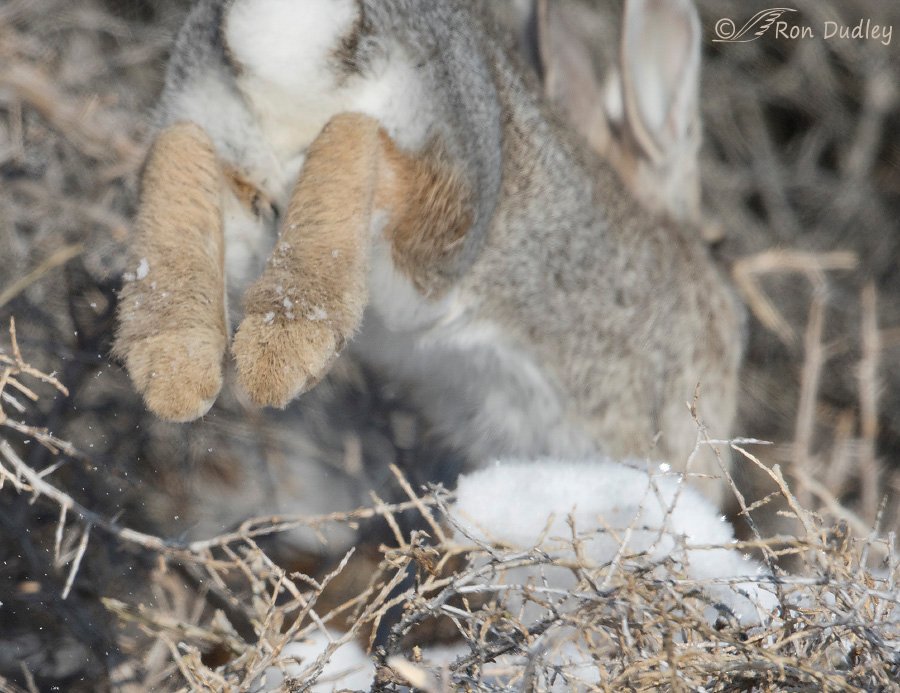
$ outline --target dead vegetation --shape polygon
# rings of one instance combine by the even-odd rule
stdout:
[[[0,7],[0,315],[18,318],[0,356],[0,690],[247,690],[275,665],[285,645],[306,635],[325,637],[321,651],[291,667],[287,689],[306,690],[331,654],[352,641],[371,645],[379,689],[566,690],[571,688],[705,690],[894,690],[900,679],[896,531],[900,436],[899,286],[900,150],[890,135],[900,127],[898,48],[877,43],[802,41],[710,46],[705,55],[706,192],[726,235],[718,250],[752,311],[740,432],[776,442],[747,454],[735,443],[747,538],[733,548],[758,553],[773,567],[781,611],[768,627],[742,628],[724,612],[710,620],[708,602],[671,564],[669,580],[650,579],[647,556],[629,555],[613,566],[571,565],[579,586],[564,596],[537,577],[528,584],[504,582],[507,571],[528,565],[539,575],[547,556],[474,543],[458,535],[447,512],[452,496],[426,483],[452,480],[459,467],[393,393],[350,363],[318,393],[319,415],[294,407],[283,417],[260,415],[228,401],[201,427],[172,428],[150,420],[108,354],[117,279],[152,107],[168,45],[186,2],[11,0]],[[808,21],[868,17],[900,27],[900,10],[886,2],[797,2]],[[348,489],[328,512],[307,503],[303,482],[312,468],[328,470],[322,483]],[[764,4],[700,1],[704,22],[748,16]],[[425,645],[448,642],[458,648],[440,657]],[[299,536],[301,550],[274,539]],[[275,501],[296,492],[304,502]]]
[[[590,565],[577,548],[586,538],[572,526],[572,560],[553,558],[541,550],[514,550],[472,539],[449,510],[451,496],[438,487],[419,497],[396,467],[391,471],[408,500],[396,505],[379,501],[370,508],[318,517],[276,516],[249,520],[228,534],[196,541],[166,539],[129,528],[82,505],[55,485],[62,461],[39,471],[26,464],[6,439],[0,441],[0,486],[54,512],[52,566],[65,582],[58,599],[66,603],[85,563],[92,540],[119,551],[152,557],[125,598],[100,596],[101,604],[121,625],[115,640],[123,659],[109,671],[106,685],[118,690],[260,690],[272,678],[284,679],[283,690],[307,690],[321,676],[329,659],[341,648],[358,639],[372,653],[374,685],[379,689],[560,690],[587,687],[603,689],[754,689],[890,690],[900,676],[900,571],[893,532],[881,540],[876,532],[855,539],[844,521],[829,525],[821,516],[805,511],[786,485],[778,467],[766,472],[802,530],[795,536],[761,537],[728,546],[735,551],[759,551],[774,572],[758,579],[777,595],[779,607],[765,626],[742,626],[727,608],[703,597],[697,580],[686,579],[675,560],[666,558],[664,579],[646,553],[622,552],[606,565]],[[353,595],[334,587],[347,572],[363,569],[351,550],[320,580],[277,565],[260,545],[260,540],[304,525],[317,531],[330,524],[352,524],[379,516],[392,529],[392,541],[378,548],[378,562],[363,589]],[[1,353],[0,395],[18,411],[26,409],[5,388],[36,398],[25,377],[66,392],[61,383],[25,363],[11,329],[12,358]],[[77,454],[47,432],[6,416],[0,424],[58,453]],[[320,653],[294,662],[285,648],[316,634],[326,634]],[[451,653],[428,649],[442,620],[459,642]],[[425,529],[405,534],[396,517],[405,510],[416,510]],[[578,577],[575,588],[559,589],[544,573],[562,568]],[[785,555],[798,556],[803,570],[788,573],[776,567]],[[730,445],[751,464],[763,466],[738,440]],[[35,685],[27,657],[19,663],[26,685]],[[21,593],[43,588],[31,581],[16,585]]]
[[[898,369],[896,327],[900,322],[896,260],[900,246],[897,221],[900,205],[900,149],[891,134],[900,124],[900,49],[875,41],[778,40],[769,36],[747,44],[709,44],[704,56],[703,108],[706,131],[703,172],[706,197],[726,231],[719,251],[730,265],[752,316],[744,377],[741,430],[781,443],[776,459],[795,463],[799,496],[808,499],[807,479],[818,478],[871,522],[878,511],[885,489],[896,495],[900,485],[896,463],[900,425],[900,373]],[[897,27],[900,13],[895,5],[861,0],[857,2],[798,2],[796,23],[815,27],[818,35],[827,19],[855,26],[862,18]],[[699,2],[708,32],[719,18],[739,20],[769,6],[762,2]]]

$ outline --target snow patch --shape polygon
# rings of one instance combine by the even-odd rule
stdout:
[[[302,641],[291,643],[284,647],[275,665],[267,668],[265,672],[254,684],[251,690],[257,693],[286,690],[285,679],[300,675],[322,655],[330,644],[340,639],[340,634],[329,630],[326,634],[318,631]],[[321,693],[339,690],[369,690],[374,679],[375,669],[372,661],[354,640],[340,646],[329,659],[321,675],[309,690],[315,693]]]
[[[653,475],[611,460],[599,459],[578,463],[549,460],[527,463],[507,461],[460,478],[453,514],[470,535],[476,539],[530,549],[538,546],[554,556],[571,556],[571,543],[558,538],[571,536],[567,518],[572,517],[580,535],[587,537],[582,545],[585,557],[593,566],[608,563],[620,552],[620,537],[628,537],[628,553],[649,552],[649,559],[659,561],[674,554],[684,565],[688,576],[699,581],[715,581],[701,587],[709,596],[727,605],[744,624],[758,623],[778,604],[773,594],[762,588],[755,579],[764,573],[760,565],[729,548],[691,548],[729,545],[734,539],[730,525],[721,521],[718,510],[695,490],[683,485],[678,477]],[[559,589],[570,589],[570,573],[558,574]],[[723,580],[748,577],[749,581],[723,585]]]

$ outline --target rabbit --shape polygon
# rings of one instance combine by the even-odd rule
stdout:
[[[644,207],[611,166],[561,125],[482,0],[201,0],[188,16],[171,58],[157,120],[159,133],[146,162],[128,275],[121,291],[115,350],[151,411],[170,421],[190,421],[205,415],[221,390],[231,322],[239,323],[231,345],[240,389],[257,405],[281,407],[318,383],[346,348],[408,388],[427,419],[476,465],[498,457],[579,459],[596,455],[649,458],[684,471],[699,436],[687,406],[701,384],[697,415],[717,437],[729,434],[734,413],[743,321],[735,297],[692,228]],[[683,80],[642,104],[646,135],[663,142],[694,106],[696,44],[675,41],[668,59]],[[629,10],[649,27],[675,20],[694,27],[694,9],[680,0],[628,0]],[[693,459],[691,471],[718,476],[722,464],[710,453]],[[718,480],[693,479],[712,500],[721,501],[722,486]],[[234,300],[248,283],[240,311]]]
[[[514,33],[520,54],[539,73],[547,99],[559,107],[570,124],[613,166],[631,192],[650,208],[680,223],[696,224],[708,243],[720,240],[721,230],[702,216],[698,157],[702,132],[699,110],[700,24],[690,0],[668,0],[667,7],[648,11],[642,3],[589,0],[506,0],[494,5],[501,22]],[[671,105],[668,114],[658,110],[658,103]]]

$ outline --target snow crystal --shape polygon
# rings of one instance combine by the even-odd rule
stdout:
[[[148,275],[150,270],[149,262],[146,258],[142,258],[139,263],[136,273],[137,280],[141,280],[145,279]]]
[[[307,315],[307,319],[314,322],[323,321],[328,319],[328,312],[320,306],[315,306],[317,307],[313,307]]]

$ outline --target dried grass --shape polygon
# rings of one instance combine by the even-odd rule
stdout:
[[[813,688],[820,690],[890,690],[900,678],[900,570],[893,535],[853,537],[846,522],[831,523],[805,509],[790,491],[778,467],[766,471],[804,531],[793,537],[760,538],[727,546],[734,551],[759,551],[774,569],[773,577],[760,577],[777,595],[781,607],[764,626],[742,627],[727,609],[702,597],[702,581],[686,579],[675,561],[664,560],[665,578],[645,553],[621,552],[607,565],[590,565],[577,547],[587,538],[572,528],[571,559],[553,559],[541,550],[514,550],[473,540],[447,509],[452,496],[437,487],[419,496],[395,467],[392,472],[409,501],[323,517],[271,517],[249,521],[233,532],[203,541],[173,541],[130,529],[88,509],[54,484],[60,464],[38,472],[27,465],[5,439],[0,444],[0,485],[57,510],[53,565],[67,575],[60,599],[66,600],[97,530],[119,550],[153,554],[156,565],[145,577],[156,599],[101,598],[103,606],[123,624],[133,624],[141,635],[120,638],[121,652],[129,657],[111,675],[120,690],[251,690],[276,665],[285,646],[317,631],[341,628],[317,659],[301,662],[286,681],[289,690],[307,690],[318,679],[331,655],[351,639],[365,642],[377,663],[376,686],[383,690],[414,685],[424,690],[548,690],[554,688],[705,690]],[[393,545],[378,548],[379,560],[366,588],[335,605],[329,589],[345,571],[358,570],[352,550],[321,580],[282,568],[269,557],[257,540],[303,524],[313,527],[383,517],[395,533]],[[13,358],[5,357],[1,386],[32,392],[21,380],[24,376],[63,390],[61,383],[24,363],[12,331]],[[453,628],[461,645],[457,655],[444,662],[430,662],[427,644],[442,621]],[[44,431],[7,419],[1,424],[58,452],[63,446]],[[542,575],[553,568],[570,570],[578,579],[575,588],[558,589]],[[402,532],[397,515],[414,508],[431,531]],[[786,555],[803,556],[802,571],[787,573],[777,569],[777,558]],[[171,576],[181,571],[195,576],[193,594]],[[752,464],[763,465],[736,441],[730,446]],[[524,568],[532,569],[528,580],[504,577]],[[388,636],[375,646],[381,624],[389,624]]]

